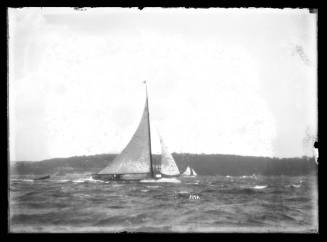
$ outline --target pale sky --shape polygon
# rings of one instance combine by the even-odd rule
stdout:
[[[142,10],[130,8],[94,8],[83,11],[70,8],[22,8],[9,10],[9,93],[10,157],[11,161],[24,160],[41,160],[50,158],[105,153],[119,153],[129,141],[141,118],[145,100],[144,80],[148,81],[150,116],[154,154],[160,151],[159,142],[155,134],[159,130],[171,152],[208,153],[279,157],[312,156],[312,146],[317,130],[317,85],[316,14],[311,14],[308,10],[294,9],[277,10],[269,9],[176,9],[146,8]]]

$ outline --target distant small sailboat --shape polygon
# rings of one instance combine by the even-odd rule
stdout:
[[[193,176],[197,176],[197,174],[193,168],[192,170],[192,174]]]
[[[93,179],[104,180],[140,180],[148,178],[155,178],[180,176],[179,170],[172,156],[169,152],[160,135],[161,151],[162,151],[160,164],[156,165],[153,162],[151,148],[151,142],[150,123],[148,103],[148,93],[146,87],[146,101],[142,117],[138,127],[130,141],[121,153],[102,170],[96,174],[91,175]]]
[[[186,169],[182,175],[182,176],[187,177],[196,177],[197,175],[197,173],[193,170],[195,169],[193,169],[188,166],[187,167]]]

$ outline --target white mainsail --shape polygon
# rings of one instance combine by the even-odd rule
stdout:
[[[183,174],[185,176],[190,176],[191,174],[191,170],[189,166],[187,166],[187,167]]]
[[[147,99],[144,110],[144,111],[139,125],[132,138],[128,144],[120,154],[101,171],[97,174],[124,174],[147,173],[151,173],[151,163],[150,138],[148,104]]]
[[[168,150],[167,146],[165,145],[161,136],[159,135],[160,136],[161,150],[161,173],[168,176],[173,176],[181,174],[176,164],[174,159],[171,154]]]

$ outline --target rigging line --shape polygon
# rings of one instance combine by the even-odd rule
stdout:
[[[147,114],[148,122],[148,130],[149,148],[150,164],[151,176],[154,177],[153,164],[152,157],[151,144],[151,140],[150,123],[149,107],[148,102],[148,93],[146,81],[144,79],[144,83],[146,88],[146,98],[147,112],[148,116]]]

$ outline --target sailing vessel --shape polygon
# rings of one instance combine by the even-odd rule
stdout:
[[[130,141],[120,154],[113,159],[105,168],[96,174],[92,175],[93,179],[104,180],[139,180],[149,178],[171,177],[180,175],[179,170],[172,156],[168,151],[160,135],[161,151],[161,160],[159,165],[154,165],[152,157],[151,146],[150,120],[148,100],[148,96],[147,85],[146,87],[146,101],[142,117],[138,127]]]
[[[193,170],[195,169],[193,169],[188,166],[187,167],[183,174],[182,175],[182,176],[187,177],[193,177],[197,176],[197,173]]]

